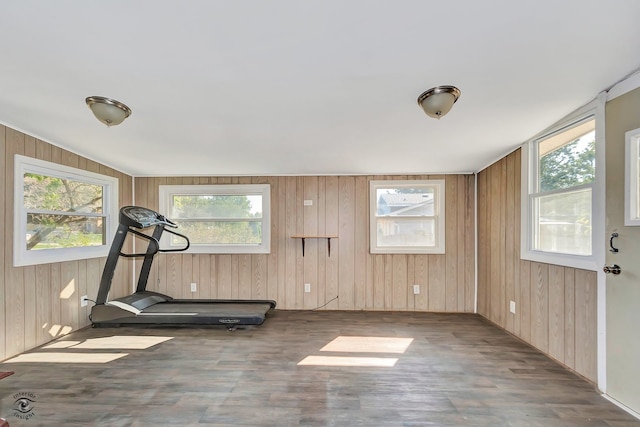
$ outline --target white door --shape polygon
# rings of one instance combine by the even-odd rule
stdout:
[[[606,394],[636,412],[640,414],[640,226],[624,226],[625,174],[625,133],[631,130],[640,128],[640,87],[608,102],[606,106],[606,182],[606,217],[607,249],[606,266],[618,265],[621,270],[620,274],[607,273],[606,280]],[[613,233],[618,233],[618,237],[613,237],[611,242],[618,252],[612,252],[609,243]]]

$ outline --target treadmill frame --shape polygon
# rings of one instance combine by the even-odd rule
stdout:
[[[160,293],[146,290],[149,275],[155,255],[159,252],[178,252],[187,250],[190,243],[186,236],[165,228],[167,226],[177,229],[177,225],[163,216],[149,209],[135,206],[125,206],[120,211],[120,222],[105,264],[95,305],[91,309],[90,319],[94,327],[103,326],[116,326],[134,324],[212,325],[223,325],[230,329],[240,325],[259,325],[263,323],[268,312],[276,307],[276,302],[272,300],[196,299],[176,299]],[[135,292],[127,296],[108,301],[108,297],[116,267],[120,257],[144,257]],[[121,251],[129,232],[149,242],[146,251],[142,253],[125,254]],[[185,239],[187,244],[184,248],[174,249],[161,249],[159,242],[162,235],[165,231]],[[135,210],[148,214],[150,218],[134,218],[128,213]],[[204,307],[208,309],[203,312],[193,312],[189,307]],[[137,231],[154,227],[153,233],[149,235]]]

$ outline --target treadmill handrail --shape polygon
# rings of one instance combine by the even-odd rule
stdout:
[[[152,236],[142,233],[130,227],[129,226],[128,231],[140,237],[149,241],[149,246],[154,246],[151,252],[148,253],[154,255],[160,251],[160,245],[157,239]],[[147,255],[147,253],[141,253],[127,254],[120,251],[118,255],[125,257],[143,257]],[[168,231],[170,230],[165,230]]]
[[[186,246],[182,248],[172,249],[159,249],[159,252],[179,252],[186,251],[190,246],[190,241],[187,236],[181,234],[174,231],[168,229],[164,229],[165,232],[175,235],[182,238],[186,241]],[[177,223],[176,226],[177,228]]]

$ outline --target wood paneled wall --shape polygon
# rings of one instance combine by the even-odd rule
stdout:
[[[132,178],[126,175],[87,159],[4,126],[0,125],[0,175],[3,179],[0,189],[2,204],[0,211],[0,226],[3,233],[0,249],[0,304],[2,308],[0,332],[0,360],[4,360],[89,324],[87,307],[80,307],[80,296],[85,295],[95,300],[105,258],[82,260],[13,268],[14,202],[14,154],[19,154],[119,178],[119,204],[132,204]],[[114,279],[114,287],[111,293],[113,297],[122,296],[128,293],[131,274],[130,265],[119,266]]]
[[[179,298],[237,298],[274,299],[280,309],[312,309],[327,304],[325,309],[354,310],[404,310],[450,312],[473,312],[475,292],[474,205],[474,175],[449,175],[445,176],[325,176],[283,177],[197,177],[135,178],[135,204],[158,210],[158,185],[187,184],[269,183],[271,187],[272,242],[270,255],[165,254],[158,257],[149,280],[149,288]],[[421,179],[444,178],[446,183],[446,255],[373,255],[369,253],[369,181],[383,179]],[[289,236],[305,233],[339,235],[331,243],[331,256],[327,255],[327,240],[307,239],[304,258],[302,254],[300,241]],[[415,296],[411,290],[414,284],[421,285],[421,293]],[[189,292],[192,281],[198,284],[196,293]],[[304,283],[311,283],[311,293],[304,293]],[[313,200],[313,206],[304,206],[304,200]]]
[[[596,314],[597,272],[527,261],[520,259],[520,247],[521,153],[519,149],[492,165],[478,174],[478,312],[490,320],[592,381],[597,381],[597,335]],[[516,301],[516,314],[510,313],[509,306],[510,301]]]

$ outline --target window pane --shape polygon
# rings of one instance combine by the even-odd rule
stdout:
[[[27,246],[27,250],[96,246],[106,245],[106,234],[103,226],[104,218],[89,218],[81,216],[61,215],[27,214],[27,232],[26,236]]]
[[[535,201],[535,217],[536,231],[534,248],[543,251],[581,255],[592,255],[591,240],[592,228],[591,205],[591,189],[537,197]]]
[[[255,221],[220,222],[212,221],[181,221],[177,221],[180,227],[180,233],[186,235],[189,239],[192,245],[205,244],[233,244],[256,245],[262,243],[262,226],[261,222]],[[180,245],[184,244],[184,240],[176,236],[172,236],[172,245]]]
[[[246,218],[262,218],[262,195],[174,195],[172,210],[170,216],[175,219],[204,219],[217,218],[221,219]]]
[[[397,217],[393,218],[389,217],[385,217],[377,219],[377,242],[379,246],[389,247],[424,246],[431,247],[435,246],[435,219],[429,219],[411,220]]]
[[[379,188],[376,190],[377,206],[377,216],[433,216],[434,212],[434,189],[425,187],[401,187],[397,188]]]
[[[579,185],[592,183],[595,178],[595,120],[591,120],[539,142],[539,191],[547,191],[572,188]]]
[[[91,184],[73,180],[41,175],[30,173],[24,173],[24,207],[28,210],[45,210],[63,212],[90,213],[103,213],[103,188],[101,185]]]

